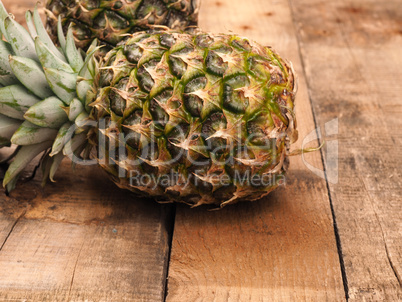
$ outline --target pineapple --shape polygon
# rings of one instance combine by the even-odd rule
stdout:
[[[97,164],[105,170],[119,187],[133,191],[139,195],[151,197],[161,202],[183,202],[193,206],[208,204],[222,206],[242,200],[256,200],[266,195],[281,184],[287,165],[290,146],[297,138],[294,104],[296,88],[295,76],[291,65],[270,48],[232,34],[213,34],[202,32],[191,34],[164,29],[136,33],[110,51],[98,62],[95,55],[98,48],[92,45],[84,59],[75,46],[72,28],[68,30],[66,38],[59,32],[60,49],[53,44],[40,20],[37,10],[26,15],[30,33],[10,17],[1,4],[0,11],[0,28],[7,41],[1,41],[0,62],[1,73],[0,82],[0,141],[3,146],[17,145],[17,152],[6,173],[2,184],[10,191],[14,188],[19,174],[34,157],[43,152],[41,162],[44,178],[52,180],[62,159],[67,155],[74,163]]]
[[[86,50],[89,46],[94,38],[98,39],[109,48],[113,47],[122,39],[124,34],[147,30],[153,25],[164,25],[174,29],[184,29],[189,26],[197,25],[198,12],[200,0],[116,0],[98,1],[94,0],[86,1],[64,0],[48,0],[46,7],[48,16],[47,21],[47,28],[55,40],[57,35],[57,19],[61,16],[61,22],[65,33],[71,23],[73,27],[73,33],[78,47]]]

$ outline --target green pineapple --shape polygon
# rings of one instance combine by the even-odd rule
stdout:
[[[48,0],[46,7],[48,16],[47,21],[47,28],[56,42],[57,30],[57,18],[61,17],[61,23],[65,34],[70,24],[73,24],[73,33],[78,47],[86,50],[89,46],[94,38],[98,39],[104,44],[113,47],[124,38],[124,34],[147,30],[153,25],[163,25],[173,29],[178,29],[183,30],[187,27],[197,25],[198,12],[200,0],[102,0],[104,1],[94,0],[79,1],[71,0]]]
[[[60,50],[55,47],[42,24],[37,11],[27,14],[27,24],[34,38],[20,25],[8,16],[2,5],[0,29],[8,42],[1,41],[0,62],[1,75],[0,81],[0,141],[3,146],[14,144],[19,148],[4,177],[3,184],[9,190],[14,189],[19,174],[34,157],[43,152],[42,165],[44,177],[52,180],[62,159],[67,155],[75,162],[99,164],[119,187],[162,201],[174,201],[187,203],[193,206],[212,204],[222,206],[242,200],[256,200],[268,194],[282,182],[287,165],[289,145],[297,139],[296,123],[293,111],[296,88],[295,78],[291,65],[276,54],[272,49],[235,35],[202,33],[190,34],[166,30],[134,33],[122,44],[114,48],[99,62],[95,59],[96,46],[92,45],[84,59],[75,46],[72,29],[68,31],[66,39],[59,33]]]

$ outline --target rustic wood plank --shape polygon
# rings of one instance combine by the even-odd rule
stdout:
[[[311,173],[299,158],[292,158],[286,186],[279,189],[260,201],[229,206],[219,211],[210,212],[205,209],[190,209],[184,206],[177,207],[169,274],[167,301],[344,301],[345,297],[327,189],[325,181]],[[204,0],[200,12],[200,21],[202,28],[215,32],[226,32],[231,31],[247,36],[264,44],[273,46],[283,56],[290,59],[299,73],[299,91],[296,103],[301,139],[315,128],[299,55],[297,43],[289,6],[287,1],[237,0],[226,1]],[[322,168],[321,155],[317,152],[305,157],[314,167]]]
[[[402,301],[402,176],[402,135],[400,130],[402,126],[402,88],[401,84],[402,74],[402,13],[400,1],[332,1],[304,0],[302,1],[291,1],[296,23],[315,116],[320,126],[334,118],[339,118],[339,132],[337,136],[339,144],[339,183],[330,185],[331,194],[341,241],[349,289],[350,301]]]
[[[57,183],[49,185],[42,190],[36,180],[22,185],[8,197],[4,197],[4,192],[0,192],[0,225],[6,222],[7,227],[1,228],[0,240],[6,235],[7,239],[0,252],[0,301],[24,300],[32,301],[163,301],[169,248],[169,236],[171,207],[159,205],[150,200],[140,200],[129,193],[117,188],[109,181],[104,173],[93,167],[77,167],[74,175],[67,160],[60,171]],[[26,205],[26,212],[15,224],[16,218],[20,212],[19,205]]]
[[[0,205],[0,251],[5,244],[10,234],[13,230],[16,224],[21,217],[25,214],[26,210],[26,205],[28,204],[21,203],[15,200],[11,200],[6,203],[1,202]]]

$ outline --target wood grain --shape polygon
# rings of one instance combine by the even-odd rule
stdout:
[[[7,301],[94,301],[163,301],[169,248],[169,238],[171,207],[158,205],[151,200],[140,200],[129,193],[119,189],[111,183],[103,172],[93,167],[77,167],[74,175],[67,160],[60,172],[56,183],[50,184],[42,190],[37,180],[21,185],[18,191],[13,191],[10,197],[5,197],[4,192],[0,192],[0,247],[0,301]]]
[[[205,209],[191,209],[180,205],[177,210],[169,271],[168,294],[167,301],[344,301],[345,297],[327,190],[325,181],[311,173],[299,158],[292,158],[286,186],[279,189],[262,200],[256,202],[239,204],[212,212]],[[296,103],[300,134],[302,138],[315,128],[299,55],[290,9],[287,1],[264,1],[260,0],[244,1],[220,1],[204,0],[200,12],[200,25],[206,30],[217,32],[225,32],[232,31],[256,40],[265,45],[272,45],[282,56],[291,60],[299,74],[299,91]],[[308,161],[316,167],[323,169],[319,152],[305,156]]]
[[[339,143],[339,183],[330,185],[331,194],[341,241],[349,289],[350,301],[402,301],[402,295],[402,188],[402,135],[400,130],[402,126],[402,88],[401,84],[402,74],[402,13],[400,1],[327,1],[306,0],[302,1],[291,1],[299,38],[315,116],[320,126],[334,118],[339,118],[339,132],[336,138]]]
[[[402,301],[402,180],[401,88],[402,68],[402,13],[399,0],[385,2],[356,0],[351,1],[288,0],[204,0],[200,12],[200,23],[203,28],[215,32],[235,32],[274,47],[283,56],[290,59],[299,75],[299,91],[296,103],[300,137],[297,148],[305,136],[315,128],[314,118],[325,136],[325,123],[338,118],[338,134],[324,138],[339,143],[339,171],[337,183],[328,183],[311,172],[301,158],[292,158],[286,185],[258,202],[238,204],[215,212],[178,205],[169,273],[167,301],[345,301],[344,285],[348,288],[349,301]],[[67,161],[63,166],[57,182],[41,190],[38,179],[23,185],[8,198],[0,191],[0,301],[164,301],[172,207],[158,205],[148,200],[139,200],[115,187],[97,170],[81,167],[73,174]],[[6,1],[5,6],[22,22],[26,8],[32,9],[35,2],[31,0]],[[343,284],[335,232],[340,236],[347,283]],[[319,170],[323,170],[320,152],[306,155],[305,160]],[[336,218],[337,230],[332,224],[331,201]],[[329,164],[325,148],[322,154]]]

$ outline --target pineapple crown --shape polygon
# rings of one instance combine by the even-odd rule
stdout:
[[[20,24],[14,20],[13,16],[8,14],[0,0],[0,29],[4,39],[0,41],[0,147],[16,144],[17,148],[12,155],[14,159],[7,171],[3,180],[3,184],[9,192],[13,189],[22,170],[39,154],[46,150],[41,160],[44,177],[44,182],[48,178],[53,181],[54,175],[64,156],[75,154],[85,154],[89,156],[86,134],[89,127],[85,125],[88,118],[89,108],[86,95],[90,91],[97,68],[97,62],[93,55],[97,49],[95,40],[86,54],[76,48],[71,27],[65,37],[63,33],[60,20],[58,24],[58,40],[60,47],[55,46],[44,27],[36,7],[33,13],[27,10],[26,17],[28,31]]]

